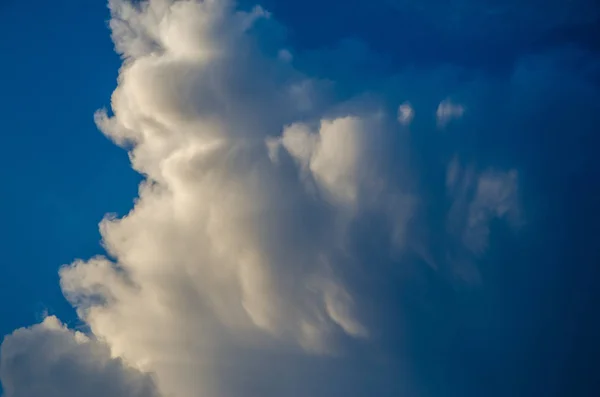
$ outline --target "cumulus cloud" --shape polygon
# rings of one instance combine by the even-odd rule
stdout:
[[[127,397],[160,397],[159,393],[152,377],[131,367],[121,359],[111,357],[109,347],[78,332],[69,330],[54,317],[47,317],[43,322],[28,328],[18,329],[4,339],[0,352],[0,376],[6,397],[30,397],[34,396],[55,397],[104,396]]]
[[[53,395],[40,390],[56,390],[56,395],[98,395],[88,387],[107,381],[116,390],[102,395],[163,396],[288,396],[371,395],[374,389],[393,395],[401,390],[408,395],[417,395],[402,369],[407,357],[390,357],[384,350],[391,331],[380,328],[391,315],[377,306],[388,298],[384,290],[396,277],[407,278],[414,263],[424,261],[437,271],[447,266],[464,281],[482,283],[475,261],[483,256],[491,238],[491,222],[498,220],[517,226],[520,217],[519,172],[514,169],[452,159],[460,144],[418,146],[425,140],[446,138],[432,132],[459,117],[468,128],[487,126],[473,114],[494,99],[481,94],[478,80],[459,92],[462,105],[443,99],[456,92],[452,73],[445,70],[389,77],[390,86],[413,98],[387,106],[388,92],[379,99],[337,91],[336,83],[303,72],[295,62],[302,57],[265,33],[272,15],[259,7],[240,12],[230,1],[110,0],[112,37],[123,62],[110,111],[97,112],[96,121],[103,133],[129,151],[132,167],[144,176],[134,208],[125,218],[105,217],[100,226],[107,255],[69,264],[60,270],[62,291],[91,331],[90,337],[68,331],[53,318],[8,337],[2,346],[2,381],[9,397]],[[505,92],[506,113],[515,112],[514,98]],[[55,380],[76,378],[65,392]],[[441,221],[430,222],[432,202]]]
[[[355,305],[355,298],[343,280],[345,235],[353,219],[363,208],[388,214],[396,236],[401,235],[408,219],[410,200],[400,186],[388,187],[377,173],[376,150],[386,127],[381,115],[367,113],[343,116],[326,101],[326,85],[293,69],[279,48],[266,53],[251,33],[259,21],[270,18],[260,7],[243,13],[225,1],[152,1],[145,4],[111,1],[113,40],[125,60],[112,103],[113,117],[101,111],[96,119],[103,132],[120,144],[130,145],[133,168],[147,176],[134,210],[122,219],[105,218],[100,227],[106,248],[115,262],[103,257],[76,263],[61,270],[62,289],[94,333],[110,346],[113,353],[142,369],[155,372],[162,391],[182,397],[196,395],[198,390],[217,395],[243,395],[245,387],[231,391],[222,359],[232,371],[250,370],[243,360],[233,363],[230,355],[242,355],[248,349],[267,355],[286,345],[291,355],[340,355],[345,339],[365,339],[371,334]],[[277,144],[287,151],[273,162]],[[247,382],[263,384],[262,377]]]

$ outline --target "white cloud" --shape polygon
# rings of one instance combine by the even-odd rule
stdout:
[[[54,317],[48,317],[41,323],[28,328],[18,329],[5,338],[1,348],[0,376],[6,397],[30,397],[34,396],[55,397],[103,397],[107,396],[122,397],[156,397],[160,395],[151,376],[130,367],[119,358],[112,358],[108,347],[79,333],[68,330]]]
[[[381,127],[376,119],[368,120],[358,117],[345,117],[332,120],[322,120],[317,133],[313,133],[307,125],[295,124],[285,128],[282,135],[281,142],[283,146],[299,164],[304,173],[309,171],[319,187],[323,190],[325,195],[335,204],[342,205],[357,205],[361,188],[367,189],[370,194],[377,193],[370,184],[378,176],[373,174],[374,159],[370,158],[376,148],[376,140],[381,138],[380,133]]]
[[[227,374],[217,363],[233,345],[268,352],[283,343],[295,351],[303,350],[308,354],[337,354],[343,338],[365,338],[370,333],[355,309],[353,297],[338,275],[345,265],[337,258],[344,229],[335,219],[348,215],[341,207],[360,207],[359,196],[367,193],[370,146],[381,126],[364,116],[326,118],[326,108],[316,108],[319,83],[303,76],[277,57],[267,58],[255,46],[247,33],[255,19],[268,15],[258,9],[249,14],[234,12],[226,1],[174,2],[155,0],[140,8],[123,1],[112,1],[114,40],[126,59],[113,100],[114,118],[100,113],[97,120],[103,131],[117,142],[130,142],[133,167],[148,176],[134,210],[124,219],[106,219],[101,226],[104,244],[117,263],[99,257],[61,269],[62,289],[95,334],[107,342],[114,354],[155,373],[162,391],[180,397],[195,396],[199,391],[223,396]],[[307,187],[306,181],[280,163],[273,163],[263,143],[283,131],[281,143],[315,181],[329,207]],[[318,134],[299,121],[322,119]],[[400,229],[405,221],[398,216],[395,221]],[[202,368],[193,373],[183,368]],[[244,392],[229,390],[230,396]]]

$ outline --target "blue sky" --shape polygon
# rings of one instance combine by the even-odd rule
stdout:
[[[86,257],[101,252],[97,224],[106,212],[123,212],[128,210],[137,191],[137,177],[127,166],[127,155],[98,133],[93,121],[93,114],[97,108],[109,105],[111,91],[115,88],[119,60],[114,51],[107,28],[108,10],[103,2],[62,1],[54,3],[40,2],[31,13],[31,4],[11,2],[0,7],[2,22],[2,52],[8,55],[2,66],[6,96],[2,96],[3,118],[7,121],[4,128],[1,160],[3,169],[2,206],[5,210],[1,241],[3,256],[1,293],[3,301],[12,303],[3,307],[0,325],[2,335],[35,321],[46,311],[74,318],[58,287],[57,268],[77,257]]]
[[[600,55],[596,40],[600,10],[591,1],[559,2],[423,2],[394,0],[358,2],[264,0],[260,5],[272,13],[270,20],[260,18],[239,38],[229,10],[196,20],[192,10],[163,19],[174,25],[171,34],[117,9],[128,0],[114,0],[113,15],[120,54],[139,67],[124,70],[117,85],[122,60],[115,51],[108,25],[111,15],[104,1],[10,2],[0,4],[0,71],[3,75],[0,207],[5,210],[0,235],[0,335],[12,335],[3,345],[0,373],[6,397],[45,396],[57,372],[71,383],[70,393],[85,393],[96,378],[115,385],[111,395],[188,397],[198,390],[218,396],[294,396],[298,393],[438,397],[469,396],[596,395],[599,384],[593,370],[598,352],[598,262],[600,171],[596,156],[600,118]],[[214,139],[268,142],[269,156],[242,145],[208,155],[194,152],[198,141]],[[121,219],[133,207],[142,173],[153,180],[127,221],[105,223],[103,244],[97,225],[108,212]],[[118,84],[120,92],[114,117],[98,122],[108,139],[94,122],[94,112],[107,107]],[[235,63],[202,63],[198,47],[210,57],[220,47]],[[414,121],[405,124],[396,117],[402,103],[414,110]],[[110,140],[135,146],[133,171],[127,151]],[[73,329],[84,329],[91,340],[74,343]],[[92,257],[105,254],[104,243],[117,270]],[[168,53],[182,64],[149,62]],[[61,349],[67,352],[64,367],[52,368]],[[189,352],[187,370],[172,364]],[[24,372],[9,359],[14,356],[26,363]],[[169,202],[159,189],[165,188],[177,197]],[[228,280],[230,268],[239,270],[235,283]],[[249,11],[254,3],[242,0],[239,8]],[[59,267],[82,261],[59,274]],[[442,104],[454,110],[443,117]],[[108,347],[126,364],[110,357]]]

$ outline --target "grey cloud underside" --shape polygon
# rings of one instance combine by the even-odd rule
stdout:
[[[123,0],[111,0],[113,38],[125,62],[112,101],[112,115],[99,111],[95,120],[106,135],[129,149],[133,168],[145,176],[134,210],[120,220],[108,217],[101,224],[102,239],[110,256],[78,261],[60,270],[62,289],[94,336],[89,340],[50,321],[16,332],[3,342],[0,372],[7,397],[47,397],[41,391],[54,386],[60,395],[95,395],[98,382],[111,384],[113,395],[189,397],[204,395],[233,397],[274,396],[452,396],[467,392],[503,397],[507,389],[469,382],[469,368],[497,377],[495,362],[506,358],[504,334],[498,348],[477,332],[486,326],[500,329],[500,319],[486,317],[486,287],[493,283],[493,270],[508,266],[489,254],[515,246],[529,219],[531,189],[525,183],[536,172],[527,149],[514,143],[530,140],[553,154],[548,142],[532,137],[531,131],[545,130],[552,137],[584,116],[590,126],[573,133],[584,137],[596,122],[598,90],[587,83],[590,75],[572,68],[581,52],[555,51],[521,58],[509,76],[478,74],[453,65],[424,69],[405,68],[386,74],[367,75],[363,60],[370,58],[369,51],[296,52],[277,36],[269,14],[260,8],[238,13],[227,2],[154,0],[143,5]],[[68,390],[59,379],[73,380]],[[480,350],[469,356],[469,346]]]
[[[49,317],[42,323],[27,329],[20,329],[5,338],[0,351],[0,379],[7,397],[119,397],[160,397],[153,379],[148,374],[142,374],[135,369],[131,368],[119,358],[111,358],[108,348],[103,344],[68,330],[53,317]]]

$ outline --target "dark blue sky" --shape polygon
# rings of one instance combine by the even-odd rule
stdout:
[[[59,289],[57,270],[59,266],[71,262],[74,257],[86,257],[101,252],[97,224],[106,212],[123,212],[128,210],[137,191],[137,177],[129,167],[126,153],[116,147],[95,128],[93,116],[96,109],[109,105],[120,62],[114,51],[107,26],[108,10],[103,1],[86,2],[62,0],[55,2],[3,2],[0,8],[0,51],[5,55],[0,65],[4,95],[0,98],[3,120],[0,150],[2,177],[0,204],[3,211],[0,246],[2,252],[0,286],[0,298],[3,303],[0,318],[0,333],[7,334],[14,329],[37,321],[45,311],[74,318]]]
[[[425,396],[597,396],[600,349],[600,290],[595,286],[600,277],[600,165],[596,155],[600,141],[600,54],[598,50],[598,12],[589,1],[572,6],[589,9],[551,27],[537,29],[528,16],[499,21],[507,26],[505,34],[478,35],[484,28],[464,22],[471,30],[449,32],[440,19],[402,12],[395,2],[336,2],[309,0],[304,2],[262,1],[286,28],[292,46],[303,51],[337,47],[340,41],[352,39],[342,56],[357,53],[347,77],[368,69],[390,74],[408,65],[426,69],[449,64],[461,68],[457,81],[470,81],[481,74],[493,82],[499,93],[510,84],[516,85],[522,117],[518,120],[494,120],[485,131],[467,129],[459,142],[430,144],[432,138],[421,134],[414,143],[422,155],[416,162],[447,154],[446,143],[476,162],[518,168],[527,223],[516,237],[501,225],[492,226],[495,237],[481,265],[485,288],[459,292],[443,275],[432,273],[426,265],[418,267],[420,284],[426,292],[416,300],[410,285],[400,288],[391,281],[389,295],[397,294],[409,321],[401,327],[409,338],[416,376]],[[0,7],[0,72],[4,79],[0,106],[2,117],[0,156],[0,207],[3,211],[0,233],[0,335],[35,322],[47,311],[72,324],[76,321],[70,306],[63,300],[58,281],[58,268],[76,258],[88,258],[102,251],[97,225],[106,212],[127,213],[136,194],[139,177],[129,168],[127,155],[97,131],[93,121],[94,110],[109,105],[120,62],[112,47],[106,21],[109,16],[104,1],[59,0],[26,2],[5,0]],[[518,69],[522,61],[551,53],[550,62],[528,61],[526,71]],[[437,209],[440,191],[430,190],[428,198]],[[312,64],[313,69],[336,75],[324,65]],[[433,171],[422,178],[444,178]],[[377,80],[363,85],[377,87]],[[518,78],[508,81],[519,70]]]

